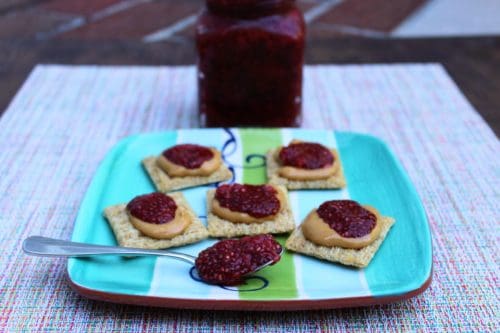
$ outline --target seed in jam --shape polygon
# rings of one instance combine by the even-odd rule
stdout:
[[[220,241],[214,245],[202,251],[196,260],[195,266],[201,279],[208,283],[223,285],[238,285],[244,282],[243,276],[254,271],[261,266],[268,263],[274,264],[280,260],[282,248],[280,244],[273,239],[272,235],[265,235],[247,236],[240,239],[229,239]]]
[[[172,198],[165,194],[157,192],[136,197],[126,205],[127,211],[134,217],[145,222],[156,224],[163,224],[172,221],[175,217],[177,206],[175,202]]]
[[[279,159],[283,165],[304,169],[318,169],[333,165],[334,157],[331,151],[323,145],[316,143],[301,142],[297,143],[293,143],[281,149],[279,153]]]
[[[192,144],[180,144],[166,150],[161,154],[168,160],[175,164],[180,165],[188,169],[196,169],[200,167],[205,162],[213,158],[214,154],[209,148],[203,146]]]
[[[218,187],[215,193],[215,199],[219,202],[220,206],[233,211],[244,213],[256,218],[261,218],[277,214],[280,208],[280,202],[277,196],[277,192],[275,188],[269,185],[254,185],[232,184],[226,184]]]
[[[376,215],[366,209],[353,200],[333,200],[324,202],[317,210],[317,212],[321,219],[340,235],[347,238],[355,238],[362,237],[369,234],[375,227],[377,218]]]

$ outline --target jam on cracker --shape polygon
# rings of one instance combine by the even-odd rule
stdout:
[[[237,285],[243,283],[245,275],[253,272],[261,266],[269,263],[274,264],[280,260],[282,249],[281,245],[270,235],[265,235],[247,236],[240,239],[229,239],[220,241],[214,245],[202,251],[196,259],[195,266],[201,279],[208,283],[223,285]]]
[[[279,172],[280,176],[293,180],[318,180],[327,178],[335,174],[338,169],[337,157],[335,152],[320,144],[311,142],[304,142],[297,140],[293,140],[289,145],[281,148],[278,152],[276,158],[280,165]]]
[[[318,245],[330,247],[337,246],[345,248],[360,249],[370,244],[379,237],[381,230],[379,221],[380,217],[378,212],[375,208],[367,206],[362,206],[355,201],[349,200],[334,200],[327,201],[320,205],[318,209],[312,211],[307,217],[301,227],[305,238]]]
[[[220,166],[222,162],[220,152],[216,149],[194,144],[180,144],[163,151],[157,160],[157,163],[163,171],[172,177],[201,176],[208,176],[217,170]]]
[[[182,233],[190,225],[191,221],[187,213],[185,212],[183,207],[178,206],[174,199],[167,195],[162,193],[152,193],[136,197],[127,204],[126,208],[130,221],[134,227],[149,237],[160,239],[170,239]]]
[[[294,167],[302,169],[318,169],[333,165],[334,157],[330,150],[324,146],[317,143],[295,141],[283,148],[279,152],[279,159],[282,165]]]
[[[279,213],[283,206],[283,193],[278,189],[271,185],[255,185],[233,184],[226,184],[218,187],[215,193],[214,199],[212,203],[212,209],[215,214],[224,219],[237,223],[258,223],[271,220]]]

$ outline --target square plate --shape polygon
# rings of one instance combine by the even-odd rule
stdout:
[[[375,207],[384,215],[394,217],[396,222],[368,267],[364,269],[356,269],[297,254],[286,252],[279,263],[261,271],[244,285],[230,288],[204,284],[192,278],[190,265],[167,258],[144,257],[130,258],[111,256],[69,259],[67,271],[70,283],[80,294],[90,298],[114,302],[181,308],[248,310],[291,310],[345,307],[386,303],[412,297],[424,291],[430,285],[432,270],[432,252],[430,232],[426,216],[420,200],[405,171],[386,145],[374,137],[352,133],[297,129],[188,129],[133,136],[120,141],[107,155],[99,167],[82,203],[75,225],[72,241],[116,246],[116,240],[102,213],[106,206],[127,202],[137,195],[151,192],[155,189],[141,165],[141,160],[146,156],[159,154],[167,147],[181,143],[197,143],[218,148],[232,171],[236,182],[258,184],[266,182],[264,153],[270,149],[289,142],[293,138],[318,142],[339,150],[348,186],[341,190],[305,190],[289,192],[296,225],[300,223],[310,210],[327,200],[350,198]],[[197,214],[204,220],[206,213],[205,192],[215,184],[182,191]],[[217,240],[209,239],[195,244],[176,248],[175,251],[196,255]],[[279,240],[283,243],[287,236],[279,236]]]

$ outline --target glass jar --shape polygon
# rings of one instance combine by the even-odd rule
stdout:
[[[305,25],[302,13],[296,8],[294,0],[206,0],[206,7],[197,20],[196,40],[198,54],[198,68],[199,110],[202,125],[210,127],[243,126],[281,127],[290,126],[298,126],[300,122],[302,99],[302,77],[305,35]]]

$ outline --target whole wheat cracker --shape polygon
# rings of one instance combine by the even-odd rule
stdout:
[[[192,223],[188,227],[183,233],[171,239],[156,239],[143,235],[139,230],[134,227],[130,221],[126,211],[126,204],[119,204],[105,208],[104,215],[111,227],[120,246],[127,247],[131,247],[149,249],[162,249],[195,243],[208,237],[208,231],[193,211],[184,197],[182,193],[173,193],[168,196],[171,196],[179,207],[183,207],[192,219]]]
[[[223,162],[218,169],[208,176],[197,176],[175,177],[171,177],[158,166],[156,161],[158,157],[154,156],[150,156],[142,160],[143,165],[155,186],[158,191],[163,192],[167,192],[180,189],[192,187],[228,180],[232,178],[232,173]]]
[[[339,247],[328,247],[317,245],[305,238],[302,232],[301,226],[297,227],[286,241],[285,247],[289,250],[315,257],[321,259],[333,262],[338,262],[345,265],[359,267],[359,268],[366,267],[370,262],[384,240],[390,229],[395,222],[394,218],[383,216],[380,218],[381,228],[381,232],[379,237],[374,242],[367,246],[358,250],[354,249],[347,249]]]
[[[295,228],[295,224],[292,211],[291,210],[286,188],[282,186],[275,186],[285,195],[283,195],[285,202],[283,208],[273,220],[257,223],[252,223],[248,224],[244,223],[234,223],[219,217],[213,213],[211,209],[215,194],[215,189],[207,191],[207,216],[208,232],[211,237],[233,237],[247,235],[254,235],[267,233],[276,234],[290,232]]]
[[[289,190],[306,189],[331,189],[342,188],[346,186],[346,182],[343,171],[341,160],[338,153],[335,149],[330,149],[335,158],[335,163],[339,163],[339,167],[336,173],[329,177],[329,178],[317,180],[292,180],[279,176],[279,170],[280,166],[275,157],[277,153],[282,147],[277,148],[269,151],[266,155],[267,175],[269,184],[286,186]]]

